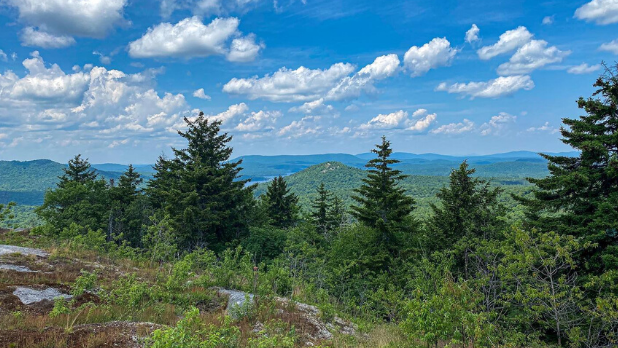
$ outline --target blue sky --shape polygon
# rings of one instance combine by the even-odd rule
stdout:
[[[548,1],[501,0],[487,1],[243,0],[0,0],[0,159],[25,159],[48,158],[63,162],[80,152],[94,162],[150,163],[172,146],[183,146],[175,131],[183,127],[182,117],[194,117],[199,110],[223,123],[223,129],[233,135],[234,155],[261,154],[361,153],[370,150],[383,134],[391,140],[396,151],[466,155],[522,150],[541,151],[569,151],[559,140],[560,119],[582,115],[574,101],[592,94],[594,80],[603,72],[600,62],[614,63],[618,55],[618,0]]]

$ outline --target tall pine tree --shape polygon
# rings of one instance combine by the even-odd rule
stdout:
[[[221,121],[210,121],[201,113],[195,120],[184,118],[188,129],[177,133],[187,141],[187,147],[182,149],[173,148],[174,157],[170,159],[161,156],[155,166],[156,173],[148,188],[153,206],[163,211],[163,215],[170,216],[181,246],[190,249],[207,246],[219,251],[227,243],[237,240],[247,232],[247,212],[253,203],[253,186],[247,186],[248,180],[239,180],[242,161],[229,161],[233,149],[227,145],[233,138],[226,133],[221,133]]]
[[[276,227],[285,228],[292,226],[298,220],[298,198],[295,194],[291,192],[282,176],[278,176],[269,183],[265,197],[265,202],[267,206],[267,211],[271,224]]]
[[[371,160],[366,164],[368,174],[360,188],[354,190],[357,195],[352,196],[357,205],[352,206],[351,214],[362,223],[370,227],[378,229],[381,233],[383,242],[391,246],[395,244],[395,233],[413,210],[415,202],[413,198],[405,194],[405,190],[399,186],[399,182],[408,176],[391,167],[400,161],[390,158],[392,151],[389,143],[383,135],[381,144],[371,151],[376,154],[377,158]]]
[[[597,243],[597,247],[581,254],[580,261],[588,269],[596,273],[618,268],[618,71],[618,65],[612,69],[606,69],[606,73],[598,79],[594,85],[597,89],[593,96],[587,99],[581,97],[577,102],[579,108],[584,110],[586,115],[575,118],[564,118],[563,122],[566,127],[561,127],[562,142],[581,152],[578,157],[541,155],[548,160],[549,177],[539,179],[527,179],[538,187],[533,199],[518,198],[528,206],[527,214],[532,226],[543,230],[573,235],[585,242]]]

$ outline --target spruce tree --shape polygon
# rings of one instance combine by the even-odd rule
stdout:
[[[368,174],[360,188],[353,190],[358,195],[353,195],[352,199],[358,204],[351,207],[351,214],[360,222],[370,227],[378,229],[381,233],[383,242],[390,246],[396,242],[394,234],[413,210],[415,202],[413,198],[406,195],[404,189],[398,184],[408,176],[403,174],[398,170],[391,167],[400,161],[390,158],[392,151],[389,143],[383,135],[381,144],[371,151],[378,157],[370,160],[366,165]]]
[[[140,185],[143,183],[143,179],[133,166],[129,165],[125,172],[119,178],[116,185],[110,185],[110,196],[111,204],[108,228],[108,239],[111,240],[117,236],[121,236],[133,246],[140,246],[142,241],[141,229],[143,224],[147,222],[147,205],[141,193]]]
[[[82,159],[80,154],[69,161],[55,189],[47,191],[45,195],[43,205],[37,208],[36,213],[53,228],[55,232],[59,232],[74,223],[84,228],[89,228],[96,230],[106,228],[109,216],[109,199],[107,183],[104,179],[97,179],[97,175],[86,158]]]
[[[182,149],[173,148],[174,157],[170,159],[161,156],[155,166],[156,173],[150,182],[148,190],[153,206],[163,211],[162,215],[168,215],[177,234],[180,246],[189,249],[207,246],[216,250],[222,249],[226,243],[237,240],[247,232],[247,212],[252,204],[254,186],[247,186],[248,180],[239,180],[242,161],[229,161],[233,149],[227,145],[233,138],[226,133],[222,133],[220,127],[221,121],[210,121],[201,112],[195,120],[184,118],[187,127],[187,131],[178,131],[179,135],[187,141],[187,147]]]
[[[488,181],[473,177],[476,169],[470,169],[465,160],[457,169],[452,171],[449,177],[449,186],[441,189],[436,195],[440,202],[439,205],[430,203],[433,214],[427,223],[431,242],[438,249],[450,247],[463,238],[479,238],[485,240],[496,238],[505,226],[502,218],[506,213],[505,208],[498,200],[498,196],[503,190],[498,187],[492,189]]]
[[[298,197],[291,192],[282,176],[278,176],[269,183],[265,198],[265,202],[267,206],[267,213],[272,225],[277,227],[284,228],[292,226],[297,220],[298,210]]]
[[[575,118],[564,118],[563,122],[565,126],[561,128],[562,142],[579,151],[579,155],[574,157],[541,154],[548,162],[549,176],[541,179],[527,179],[538,187],[532,199],[517,198],[528,206],[527,215],[532,226],[545,231],[553,231],[563,234],[573,235],[585,242],[596,243],[597,247],[581,254],[580,261],[589,270],[597,274],[607,270],[618,269],[618,74],[618,65],[612,69],[606,69],[606,73],[597,79],[594,85],[597,89],[593,96],[586,99],[581,96],[577,102],[579,108],[584,110],[585,115]]]
[[[92,169],[90,164],[87,159],[82,159],[81,154],[77,154],[73,159],[69,160],[67,167],[63,169],[64,173],[59,179],[58,187],[62,187],[69,182],[82,183],[82,184],[87,182],[96,180],[97,176],[96,172]]]
[[[330,220],[331,218],[330,214],[332,197],[332,193],[326,189],[324,183],[321,183],[317,190],[317,197],[313,201],[311,206],[313,210],[310,214],[311,219],[319,233],[325,235],[331,230],[334,222]]]

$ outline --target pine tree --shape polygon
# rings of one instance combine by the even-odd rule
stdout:
[[[527,179],[538,187],[532,199],[517,198],[528,206],[527,214],[532,226],[545,231],[553,231],[578,237],[584,242],[596,243],[597,247],[581,254],[579,260],[587,269],[597,273],[618,268],[618,75],[618,66],[612,69],[607,69],[606,73],[598,79],[594,85],[597,89],[593,96],[587,99],[581,97],[577,102],[579,108],[584,110],[586,115],[576,118],[564,118],[563,122],[566,127],[561,127],[562,142],[581,152],[577,157],[542,155],[548,162],[549,176],[541,179]]]
[[[310,214],[310,216],[319,233],[325,235],[332,229],[333,221],[330,220],[331,218],[330,214],[332,197],[332,193],[326,189],[324,183],[321,183],[317,190],[317,196],[311,205],[313,210]]]
[[[505,226],[502,218],[506,213],[505,208],[498,200],[498,195],[503,191],[498,187],[492,189],[488,181],[473,177],[476,169],[470,169],[465,160],[458,169],[452,171],[449,177],[449,186],[441,189],[436,195],[440,202],[439,206],[431,202],[430,206],[434,215],[427,221],[427,226],[430,233],[430,239],[435,248],[440,249],[453,246],[456,242],[463,238],[479,238],[485,240],[495,238]]]
[[[297,220],[298,210],[298,198],[295,194],[291,193],[283,177],[279,175],[268,184],[265,200],[267,207],[267,212],[272,225],[277,227],[284,228],[291,227]]]
[[[132,165],[129,165],[126,171],[119,177],[117,185],[110,185],[110,195],[111,205],[108,226],[108,241],[120,236],[134,246],[140,246],[142,241],[141,229],[143,224],[147,222],[146,218],[148,214],[146,203],[142,196],[140,186],[144,181]]]
[[[381,144],[371,151],[378,156],[367,163],[368,175],[363,180],[363,184],[360,188],[353,190],[358,194],[351,197],[358,205],[352,206],[351,214],[362,223],[370,227],[378,229],[382,235],[383,242],[390,246],[396,243],[394,234],[413,210],[415,202],[413,198],[406,195],[404,189],[397,184],[408,176],[390,167],[400,161],[390,158],[392,151],[389,143],[383,135]]]
[[[185,119],[188,130],[177,133],[188,142],[186,149],[173,149],[174,157],[170,159],[161,156],[155,166],[156,173],[148,188],[153,206],[163,211],[162,215],[170,216],[174,229],[178,234],[179,246],[187,249],[208,246],[216,250],[221,248],[227,243],[236,240],[247,231],[247,212],[253,204],[253,186],[247,186],[248,180],[238,180],[242,161],[229,161],[233,149],[227,145],[233,138],[226,133],[222,133],[220,127],[221,121],[210,121],[201,113],[195,120]]]
[[[77,154],[73,159],[69,160],[67,167],[63,169],[64,173],[63,175],[59,177],[60,181],[58,184],[58,187],[62,187],[69,182],[84,183],[91,181],[97,180],[97,175],[95,171],[91,169],[91,166],[87,159],[82,159],[81,154]]]
[[[330,209],[327,214],[327,218],[333,225],[333,229],[338,229],[345,224],[346,220],[346,208],[342,200],[338,196],[334,196],[331,205]]]
[[[109,215],[109,199],[107,183],[104,179],[97,179],[97,175],[86,158],[82,160],[81,155],[76,155],[68,164],[55,189],[46,191],[43,205],[35,210],[39,216],[58,232],[74,223],[84,228],[90,228],[94,230],[104,229],[107,224]]]

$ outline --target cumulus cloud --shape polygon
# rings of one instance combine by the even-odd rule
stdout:
[[[161,0],[161,15],[165,18],[169,17],[174,11],[181,10],[189,10],[194,14],[199,16],[212,15],[222,15],[234,12],[240,12],[245,11],[259,2],[259,0]]]
[[[554,20],[554,16],[547,16],[543,18],[542,23],[544,25],[549,25],[553,24]]]
[[[497,70],[500,75],[518,75],[527,74],[535,70],[550,64],[562,62],[561,61],[572,52],[568,51],[561,51],[555,46],[547,47],[548,43],[543,40],[532,40],[519,48],[509,61],[500,65]]]
[[[282,127],[277,133],[278,137],[279,136],[290,138],[298,138],[304,136],[315,136],[323,133],[322,126],[318,124],[322,117],[316,116],[306,116],[300,120],[296,120],[292,121],[289,125]]]
[[[465,41],[469,43],[471,43],[475,42],[479,40],[479,34],[480,30],[476,24],[472,24],[472,27],[466,32],[465,37]]]
[[[291,112],[298,112],[308,114],[320,114],[329,113],[333,111],[334,109],[332,105],[325,104],[324,99],[320,97],[320,99],[313,101],[304,103],[303,105],[297,107],[293,107],[288,110]]]
[[[516,122],[517,117],[504,112],[501,112],[500,114],[491,118],[488,122],[484,123],[481,127],[481,135],[485,136],[493,134],[494,135],[500,135],[503,131],[507,129],[509,125]]]
[[[605,51],[613,53],[618,55],[618,39],[617,39],[610,42],[602,44],[599,48],[600,51]]]
[[[8,5],[17,9],[19,16],[19,21],[29,26],[22,34],[22,39],[28,46],[53,47],[64,47],[72,43],[68,37],[75,36],[97,38],[103,38],[117,25],[124,23],[123,12],[124,8],[127,4],[127,0],[82,0],[78,1],[70,0],[4,0]],[[50,46],[54,41],[56,46]],[[65,46],[58,46],[62,42]]]
[[[526,130],[529,132],[548,132],[551,134],[557,133],[559,130],[558,128],[551,126],[550,126],[549,122],[545,122],[543,126],[537,127],[531,127]]]
[[[475,123],[465,118],[462,122],[443,125],[431,131],[431,133],[438,134],[459,134],[471,131],[474,129]]]
[[[444,38],[435,38],[431,41],[421,47],[413,46],[405,53],[403,61],[405,68],[410,71],[412,76],[420,76],[426,73],[431,69],[434,69],[443,66],[449,66],[457,53],[458,50],[450,46],[450,42]]]
[[[49,48],[47,49],[56,48],[62,48],[70,46],[75,44],[75,39],[70,36],[63,36],[65,35],[58,36],[42,31],[36,29],[32,27],[26,27],[21,33],[20,38],[23,46],[36,47]]]
[[[521,26],[515,29],[507,31],[500,36],[498,42],[492,45],[482,47],[476,52],[481,60],[488,60],[499,55],[510,52],[526,44],[532,39],[533,35],[525,27]]]
[[[522,89],[525,90],[530,90],[534,88],[534,83],[529,75],[516,75],[514,76],[503,76],[484,82],[454,83],[456,84],[449,85],[442,83],[435,89],[438,91],[445,91],[449,93],[463,94],[468,96],[472,99],[477,98],[496,98],[510,95]]]
[[[399,71],[400,61],[396,54],[391,54],[378,57],[370,64],[364,67],[354,75],[345,77],[329,90],[325,97],[328,100],[347,100],[357,98],[364,92],[371,94],[376,92],[373,82],[385,79],[394,75]]]
[[[254,34],[247,35],[249,36],[234,39],[231,44],[230,49],[227,55],[227,60],[234,62],[249,62],[255,60],[259,53],[259,51],[265,47],[264,43],[256,44]]]
[[[401,110],[388,114],[379,114],[366,123],[362,124],[358,127],[359,130],[364,131],[375,129],[399,129],[404,128],[411,131],[422,131],[426,129],[436,120],[437,116],[435,113],[429,114],[426,109],[419,109],[413,113],[413,117],[411,120],[408,116],[408,112]]]
[[[310,69],[302,66],[294,70],[283,68],[271,75],[268,74],[261,78],[256,76],[249,78],[233,78],[223,86],[223,91],[230,94],[245,95],[250,99],[264,99],[277,102],[314,101],[322,97],[342,79],[354,71],[354,66],[350,64],[338,63],[326,69]]]
[[[283,115],[280,111],[265,111],[261,110],[257,112],[252,112],[250,116],[236,126],[235,129],[239,131],[246,132],[251,132],[262,131],[266,129],[270,130],[274,128],[273,126],[277,119]]]
[[[248,106],[244,103],[241,103],[229,106],[227,110],[218,114],[214,115],[209,115],[206,117],[212,120],[221,121],[224,125],[234,119],[238,116],[242,115],[249,110]]]
[[[591,73],[600,69],[602,65],[598,64],[594,65],[591,66],[586,63],[582,63],[582,64],[575,66],[573,66],[567,69],[567,72],[571,74],[584,74]]]
[[[207,100],[211,100],[211,98],[210,96],[205,94],[205,92],[203,88],[199,88],[201,89],[198,89],[193,92],[193,96],[197,98]]]
[[[618,22],[618,1],[614,0],[593,0],[577,9],[575,13],[576,18],[590,22],[591,21],[601,25],[606,25]]]
[[[368,129],[391,129],[399,127],[401,123],[402,125],[408,118],[408,113],[400,109],[399,111],[388,114],[380,114],[370,120],[370,121],[359,126],[359,129],[365,130]]]
[[[229,43],[232,38],[240,35],[238,28],[240,21],[236,18],[216,18],[206,26],[199,17],[195,16],[186,18],[175,24],[167,23],[162,23],[150,28],[140,39],[129,43],[129,55],[134,58],[177,57],[183,58],[204,57],[215,55],[227,56],[228,60],[235,61],[247,61],[255,58],[261,47],[255,44],[255,37],[251,35],[234,39],[231,45]]]
[[[168,133],[168,129],[184,116],[189,116],[193,113],[188,107],[183,95],[167,93],[161,96],[152,88],[157,71],[146,71],[136,74],[130,74],[97,66],[77,70],[72,73],[64,73],[57,64],[46,64],[37,52],[33,52],[32,57],[22,62],[28,73],[22,78],[10,70],[0,75],[0,117],[5,123],[15,125],[16,129],[24,129],[28,135],[33,129],[39,134],[52,134],[56,129],[79,128],[82,137],[108,142],[104,145],[118,146],[122,144],[122,139],[143,135],[149,137]],[[57,135],[49,137],[57,140]]]
[[[5,62],[8,61],[8,57],[6,53],[1,49],[0,50],[0,60],[5,61]]]

